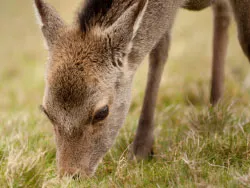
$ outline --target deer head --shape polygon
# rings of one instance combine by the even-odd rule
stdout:
[[[53,7],[41,0],[35,0],[35,5],[42,32],[48,47],[49,55],[46,72],[46,82],[44,95],[42,109],[52,123],[54,128],[57,151],[57,164],[60,175],[70,175],[79,174],[82,176],[92,176],[98,164],[112,145],[120,128],[123,124],[130,105],[130,97],[133,74],[135,70],[129,67],[128,56],[133,46],[133,41],[142,20],[147,4],[147,0],[125,2],[122,11],[111,11],[115,7],[119,10],[119,4],[111,0],[104,1],[99,0],[85,1],[83,10],[79,15],[76,23],[70,26],[65,24]]]

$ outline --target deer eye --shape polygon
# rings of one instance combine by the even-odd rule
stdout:
[[[94,116],[93,123],[96,123],[105,119],[106,119],[109,114],[109,108],[107,104],[106,106],[105,106],[96,112]]]

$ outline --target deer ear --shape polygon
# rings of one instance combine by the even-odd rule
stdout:
[[[117,47],[118,49],[127,50],[124,52],[129,53],[132,46],[132,42],[137,33],[138,30],[143,19],[142,19],[146,10],[148,2],[148,0],[140,0],[139,2],[132,5],[108,28],[106,30],[107,34],[109,35],[112,40],[112,43],[113,47]]]
[[[54,8],[47,3],[42,0],[36,0],[34,1],[35,5],[35,9],[38,21],[40,25],[44,36],[48,46],[50,48],[58,37],[60,30],[65,27],[65,25],[63,21],[58,14]]]

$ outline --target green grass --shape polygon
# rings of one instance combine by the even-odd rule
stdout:
[[[215,108],[209,106],[209,96],[211,64],[212,18],[210,9],[199,13],[192,13],[181,10],[174,28],[172,45],[169,58],[163,78],[158,101],[155,133],[156,137],[154,146],[155,156],[151,161],[128,161],[128,148],[133,140],[144,94],[147,66],[146,62],[139,70],[134,83],[133,100],[127,120],[119,135],[113,148],[106,156],[98,168],[95,177],[79,181],[74,181],[69,178],[59,179],[56,172],[55,159],[56,153],[52,129],[50,124],[39,111],[38,107],[42,100],[44,84],[43,78],[46,53],[42,44],[42,36],[35,21],[31,4],[29,0],[19,1],[10,0],[1,3],[0,10],[0,21],[3,26],[0,30],[0,134],[0,187],[158,187],[250,187],[250,123],[249,119],[250,83],[249,65],[238,44],[236,37],[236,30],[234,24],[230,29],[230,42],[226,67],[225,92],[224,100]],[[59,11],[67,20],[71,20],[71,15],[79,1],[75,0],[69,3],[65,1],[51,0],[53,4],[59,7]]]

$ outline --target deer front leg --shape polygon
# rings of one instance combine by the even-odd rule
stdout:
[[[238,36],[240,44],[243,50],[243,51],[250,62],[250,1],[248,0],[230,0],[235,16],[235,18],[237,23],[238,31]]]
[[[159,86],[160,84],[161,78],[166,60],[167,60],[169,44],[170,41],[168,33],[167,35],[166,33],[154,49],[151,51],[150,56],[149,68],[147,86],[140,118],[139,123],[137,130],[135,139],[133,145],[133,152],[137,159],[142,159],[147,157],[152,154],[152,147],[154,139],[154,134],[153,136],[154,128],[154,115]]]
[[[210,100],[213,105],[217,103],[220,98],[222,97],[224,84],[224,67],[228,41],[228,28],[230,24],[230,13],[231,13],[229,4],[227,0],[216,0],[218,1],[214,1],[213,5],[214,19],[214,29],[213,50],[213,57],[212,74],[211,91],[211,95]]]

